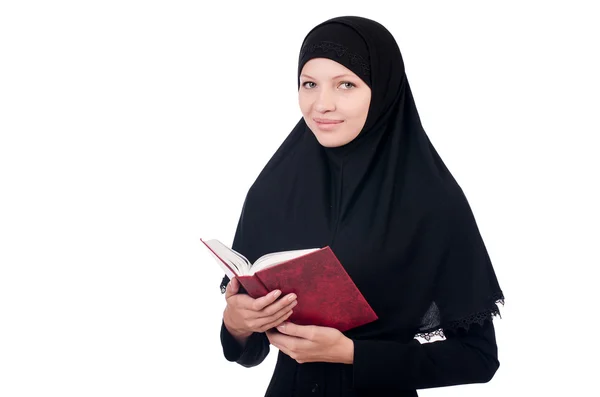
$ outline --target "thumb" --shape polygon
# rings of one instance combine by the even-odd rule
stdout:
[[[235,277],[230,280],[230,281],[227,286],[226,290],[225,299],[227,299],[231,296],[237,294],[239,291],[239,281]]]

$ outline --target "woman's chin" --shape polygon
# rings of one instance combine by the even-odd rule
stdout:
[[[332,148],[339,147],[346,144],[350,141],[339,134],[333,134],[329,133],[329,134],[318,133],[314,135],[322,147]]]

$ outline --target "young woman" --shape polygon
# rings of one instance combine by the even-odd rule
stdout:
[[[325,327],[296,325],[286,321],[301,296],[278,297],[276,291],[255,300],[240,292],[238,280],[222,279],[227,302],[220,336],[225,358],[250,368],[263,362],[272,344],[279,349],[278,360],[266,396],[414,396],[419,389],[490,381],[499,366],[492,317],[499,312],[497,305],[504,297],[466,197],[430,142],[420,122],[397,43],[386,28],[374,21],[358,17],[340,17],[323,22],[308,33],[301,47],[298,71],[299,104],[303,116],[265,167],[248,192],[232,247],[253,261],[267,252],[330,246],[378,316],[378,321],[344,332]],[[442,331],[446,339],[432,343],[420,343],[414,336],[429,336]]]

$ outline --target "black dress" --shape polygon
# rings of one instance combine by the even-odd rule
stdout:
[[[474,383],[483,383],[491,380],[499,366],[494,329],[492,321],[485,321],[483,325],[473,324],[468,331],[446,332],[446,339],[422,344],[411,336],[409,332],[404,335],[398,335],[397,341],[367,341],[355,340],[354,364],[316,363],[307,363],[299,364],[284,353],[278,351],[277,363],[265,397],[319,396],[336,397],[368,397],[417,396],[416,389],[420,389]],[[265,333],[256,333],[251,336],[243,349],[222,324],[221,333],[221,341],[226,359],[247,367],[255,366],[261,363],[270,352],[270,345]]]

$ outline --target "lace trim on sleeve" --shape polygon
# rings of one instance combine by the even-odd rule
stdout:
[[[500,304],[504,306],[505,302],[504,297],[501,292],[491,297],[491,298],[494,303],[490,309],[471,314],[468,316],[455,320],[449,321],[443,325],[439,325],[439,312],[434,302],[425,318],[426,318],[429,323],[429,327],[422,327],[420,331],[414,335],[415,337],[419,337],[429,341],[436,336],[444,338],[444,330],[455,332],[461,329],[468,331],[471,325],[474,324],[483,325],[485,321],[489,320],[491,321],[495,317],[501,317],[500,311],[497,305]]]

